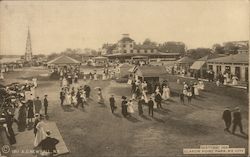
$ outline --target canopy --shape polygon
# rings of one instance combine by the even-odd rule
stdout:
[[[48,62],[47,64],[79,64],[82,63],[70,57],[66,56],[62,55],[64,56],[60,56]]]
[[[198,70],[202,69],[201,68],[205,63],[205,61],[195,61],[190,68],[191,69]]]

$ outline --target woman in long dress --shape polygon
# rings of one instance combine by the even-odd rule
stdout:
[[[163,100],[167,100],[167,93],[166,86],[163,86],[163,90],[162,97]]]
[[[132,100],[133,99],[130,99],[127,105],[127,110],[129,114],[133,114],[134,112],[133,105],[134,107]]]
[[[197,84],[195,82],[194,87],[194,95],[199,95],[199,89]]]
[[[27,119],[26,114],[26,107],[24,103],[25,102],[22,102],[18,113],[19,113],[18,116],[18,129],[20,132],[25,130],[26,126],[26,117]]]
[[[205,86],[203,81],[199,81],[199,89],[204,90]]]
[[[67,87],[68,83],[66,78],[64,77],[63,76],[62,83],[62,87]]]
[[[71,103],[71,92],[70,94],[69,89],[66,89],[65,98],[65,103],[66,105],[70,105]]]
[[[98,103],[102,104],[103,102],[104,104],[104,98],[103,100],[102,91],[100,87],[98,90],[98,94],[97,92],[98,96]]]
[[[232,78],[232,83],[233,85],[237,85],[238,84],[238,80],[237,82],[238,79],[237,76],[234,75]]]
[[[38,124],[36,126],[37,131],[34,142],[34,146],[37,147],[40,142],[44,139],[46,138],[46,136],[45,129],[46,125],[44,121],[44,117],[42,116],[40,116],[40,122],[38,122]]]
[[[37,86],[37,78],[34,78],[32,79],[34,87],[36,88]]]

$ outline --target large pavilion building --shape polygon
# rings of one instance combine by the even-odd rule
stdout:
[[[180,56],[181,54],[177,52],[175,53],[160,52],[157,48],[157,47],[152,45],[148,45],[136,44],[134,40],[129,37],[129,34],[123,34],[123,36],[121,40],[120,40],[115,44],[113,44],[113,47],[108,54],[107,51],[108,50],[102,50],[104,56],[108,57],[111,60],[115,60],[119,59],[120,61],[124,62],[128,61],[132,59],[132,57],[140,56],[144,56],[148,57],[148,59],[152,61],[160,60],[177,60]]]
[[[239,53],[239,54],[222,57],[208,60],[207,63],[208,69],[210,69],[214,71],[216,75],[220,73],[229,72],[229,73],[237,76],[240,81],[244,81],[247,82],[248,80],[248,74],[249,58],[249,54],[247,53]]]

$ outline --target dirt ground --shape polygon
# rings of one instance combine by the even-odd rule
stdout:
[[[92,87],[91,97],[84,109],[66,106],[62,108],[59,103],[59,97],[60,85],[59,81],[50,81],[46,79],[38,77],[38,89],[35,93],[41,97],[45,94],[48,94],[49,104],[49,119],[56,122],[67,146],[71,153],[63,156],[68,157],[106,157],[110,156],[117,157],[135,157],[140,156],[149,157],[164,156],[168,157],[179,156],[188,156],[183,154],[183,148],[198,148],[202,145],[228,145],[232,148],[245,148],[248,153],[248,139],[240,134],[238,129],[235,136],[224,131],[224,123],[221,118],[224,108],[228,106],[232,108],[238,105],[241,109],[243,118],[243,129],[248,134],[248,99],[246,90],[222,87],[218,87],[207,85],[206,90],[201,92],[200,96],[192,100],[191,104],[182,105],[179,101],[177,94],[173,94],[171,100],[163,104],[163,110],[154,110],[154,118],[148,116],[148,107],[144,105],[144,116],[139,116],[137,110],[137,102],[134,102],[135,113],[129,118],[124,118],[121,113],[121,96],[124,95],[130,97],[130,85],[113,81],[86,81],[80,80],[80,85],[88,84]],[[18,81],[21,82],[28,78],[36,77],[40,74],[48,73],[47,69],[41,68],[30,68],[15,72],[6,75],[5,84]],[[115,94],[116,103],[118,107],[115,114],[112,114],[109,106],[108,99],[111,94]],[[101,105],[97,103],[97,92],[94,87],[102,87],[105,103]],[[182,86],[177,84],[175,80],[170,80],[170,88],[174,93],[178,93]],[[235,89],[237,94],[225,94],[228,90],[234,92]]]

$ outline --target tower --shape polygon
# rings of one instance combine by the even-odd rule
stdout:
[[[32,49],[31,42],[30,31],[28,27],[28,33],[26,43],[25,59],[25,61],[31,61],[32,57]]]

